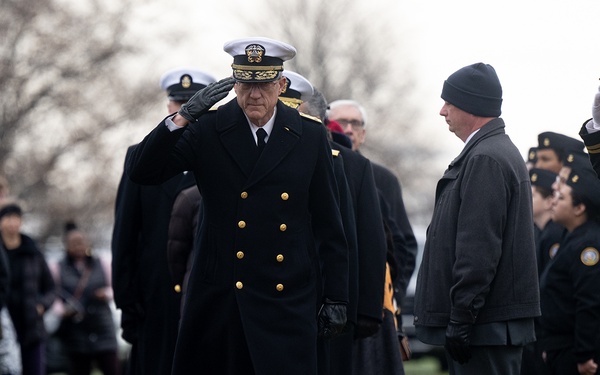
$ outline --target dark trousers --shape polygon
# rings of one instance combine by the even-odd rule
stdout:
[[[22,375],[46,375],[46,346],[44,342],[38,342],[33,344],[25,346],[21,346],[22,369],[23,369]]]
[[[90,375],[92,371],[92,365],[95,361],[99,370],[105,375],[119,375],[119,366],[117,353],[114,351],[104,351],[106,352],[90,353],[71,353],[69,356],[71,368],[69,374],[72,375]]]
[[[472,357],[468,363],[462,365],[455,361],[447,354],[450,375],[479,375],[483,374],[490,375],[519,375],[520,371],[523,347],[519,346],[471,346]]]

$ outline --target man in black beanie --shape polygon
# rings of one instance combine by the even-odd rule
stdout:
[[[417,281],[414,318],[418,338],[425,343],[444,346],[448,356],[450,374],[519,374],[524,345],[535,340],[534,317],[540,316],[539,295],[534,240],[531,187],[528,172],[518,150],[505,133],[504,122],[501,118],[502,88],[493,66],[478,63],[463,68],[451,75],[444,83],[441,97],[445,101],[440,111],[452,131],[465,143],[463,151],[450,164],[436,187],[436,201]]]

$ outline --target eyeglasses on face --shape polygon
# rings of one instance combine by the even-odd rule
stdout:
[[[364,126],[364,122],[361,120],[351,119],[353,120],[347,119],[342,119],[344,118],[340,119],[336,119],[335,121],[339,123],[340,125],[345,127],[345,126],[349,125],[354,128],[361,128]]]

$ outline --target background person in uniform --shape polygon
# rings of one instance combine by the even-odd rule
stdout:
[[[535,168],[550,170],[554,173],[558,174],[563,165],[565,156],[568,151],[582,151],[585,145],[581,141],[559,133],[551,132],[543,132],[538,135],[538,145],[536,151],[536,159]]]
[[[371,162],[376,187],[380,190],[383,198],[389,207],[389,217],[384,218],[389,222],[393,221],[396,225],[391,225],[392,229],[399,228],[400,234],[404,239],[405,246],[409,253],[404,254],[395,252],[394,256],[397,264],[405,264],[398,268],[402,271],[394,281],[394,294],[398,304],[401,304],[406,292],[407,287],[415,268],[417,252],[417,242],[407,215],[403,200],[400,182],[391,170],[379,164]],[[330,109],[327,113],[328,119],[337,122],[344,128],[346,135],[350,137],[353,145],[352,149],[358,152],[366,139],[367,116],[366,111],[358,102],[351,100],[336,100],[329,104]]]
[[[78,229],[74,222],[67,222],[65,226],[64,243],[66,254],[57,267],[55,275],[59,298],[62,303],[62,321],[59,333],[70,361],[69,375],[91,375],[93,368],[97,368],[105,375],[118,375],[120,370],[118,358],[115,325],[109,303],[113,300],[113,293],[110,284],[110,266],[92,253],[91,243],[84,232]]]
[[[423,258],[418,276],[415,298],[415,322],[417,337],[423,342],[434,345],[444,345],[448,356],[450,374],[519,374],[523,345],[535,340],[533,318],[540,315],[533,226],[531,187],[525,164],[519,152],[504,131],[504,122],[501,118],[502,88],[493,66],[477,63],[459,69],[444,82],[441,97],[445,101],[440,111],[450,130],[465,143],[463,150],[450,164],[437,186],[433,216],[428,229]]]
[[[46,371],[46,352],[45,341],[47,336],[44,325],[43,318],[44,313],[49,309],[55,298],[55,285],[45,259],[34,240],[21,232],[22,218],[23,212],[21,206],[15,203],[6,203],[0,210],[0,236],[8,261],[10,272],[9,290],[7,300],[7,306],[14,324],[21,350],[21,356],[23,375],[44,375]]]
[[[553,210],[553,220],[561,224],[568,230],[568,234],[563,242],[560,250],[541,277],[541,297],[542,315],[540,319],[543,334],[540,339],[540,345],[545,353],[544,357],[550,374],[563,375],[596,374],[600,357],[600,291],[600,252],[600,181],[590,168],[572,170],[565,183],[560,185]]]
[[[122,310],[121,326],[123,338],[132,344],[127,373],[131,375],[162,375],[170,373],[177,334],[180,304],[179,294],[174,290],[168,267],[167,256],[167,234],[173,203],[178,193],[194,182],[185,179],[184,173],[180,173],[157,186],[143,186],[132,182],[124,170],[117,193],[112,243],[112,271],[114,295],[116,306]],[[185,101],[197,91],[215,80],[211,75],[198,69],[183,67],[167,71],[160,79],[161,88],[167,93],[168,99],[167,108],[169,113],[175,113]],[[125,164],[130,159],[134,146],[128,149]]]
[[[588,151],[589,156],[594,169],[599,178],[600,176],[600,87],[595,95],[592,107],[592,118],[584,122],[579,133]]]
[[[536,150],[537,152],[537,147],[531,147],[528,152],[526,159],[526,166],[528,170],[534,168],[537,161],[537,157]]]
[[[564,235],[565,228],[552,220],[552,209],[554,201],[554,197],[553,184],[555,184],[558,175],[550,171],[543,169],[533,168],[529,170],[532,192],[532,207],[534,227],[538,276],[542,276],[541,275],[546,266],[559,250],[561,241]],[[521,375],[537,375],[546,374],[546,368],[542,358],[542,352],[537,341],[528,344],[524,347],[521,370]],[[539,318],[536,318],[535,325],[536,337],[539,337]]]
[[[361,374],[360,369],[368,368],[368,372],[387,373],[381,370],[389,368],[398,370],[393,373],[403,373],[393,316],[383,316],[383,305],[384,291],[382,287],[385,283],[385,262],[386,246],[382,215],[377,204],[378,196],[368,159],[359,154],[332,141],[330,146],[340,154],[350,193],[354,228],[345,227],[346,233],[350,228],[356,235],[356,254],[351,253],[350,264],[350,302],[348,308],[348,323],[344,333],[330,341],[330,361],[327,374]],[[284,74],[293,86],[294,82],[303,82],[296,90],[287,90],[280,94],[280,100],[299,103],[295,91],[306,91],[297,110],[323,120],[327,115],[327,102],[324,96],[305,78],[294,72],[285,71]],[[364,348],[371,349],[370,367],[365,365],[365,358],[356,351],[358,341],[370,339],[374,339],[364,343]],[[393,330],[382,333],[380,326],[383,322],[385,330]],[[391,340],[383,343],[383,339],[391,336]],[[379,361],[383,355],[384,361]],[[395,357],[389,353],[396,353]]]
[[[224,79],[200,91],[185,104],[176,115],[167,117],[136,147],[127,169],[131,178],[138,183],[159,183],[184,170],[193,171],[202,196],[204,211],[194,264],[191,271],[174,361],[173,374],[208,373],[213,374],[317,374],[317,333],[329,338],[338,334],[346,323],[346,306],[348,302],[348,253],[340,215],[330,147],[327,141],[326,131],[320,123],[306,118],[277,99],[284,86],[283,62],[295,56],[295,48],[285,43],[261,37],[234,40],[224,45],[224,50],[233,56],[233,78]],[[211,106],[226,96],[233,87],[237,97],[214,111],[206,113]],[[323,279],[322,294],[316,272],[319,262],[322,266]],[[323,295],[323,301],[316,301],[319,294]]]

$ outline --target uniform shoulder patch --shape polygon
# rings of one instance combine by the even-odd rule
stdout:
[[[332,153],[333,157],[337,157],[340,153],[340,151],[338,150],[332,149]]]
[[[549,255],[550,259],[553,259],[556,255],[560,247],[560,243],[556,243],[552,245],[549,250]]]
[[[302,117],[310,119],[319,123],[322,123],[322,121],[317,117],[312,116],[304,113],[303,112],[299,112],[299,113]]]
[[[598,250],[596,248],[592,247],[587,247],[581,252],[580,259],[584,265],[589,266],[593,266],[597,264],[600,260],[600,254]]]

